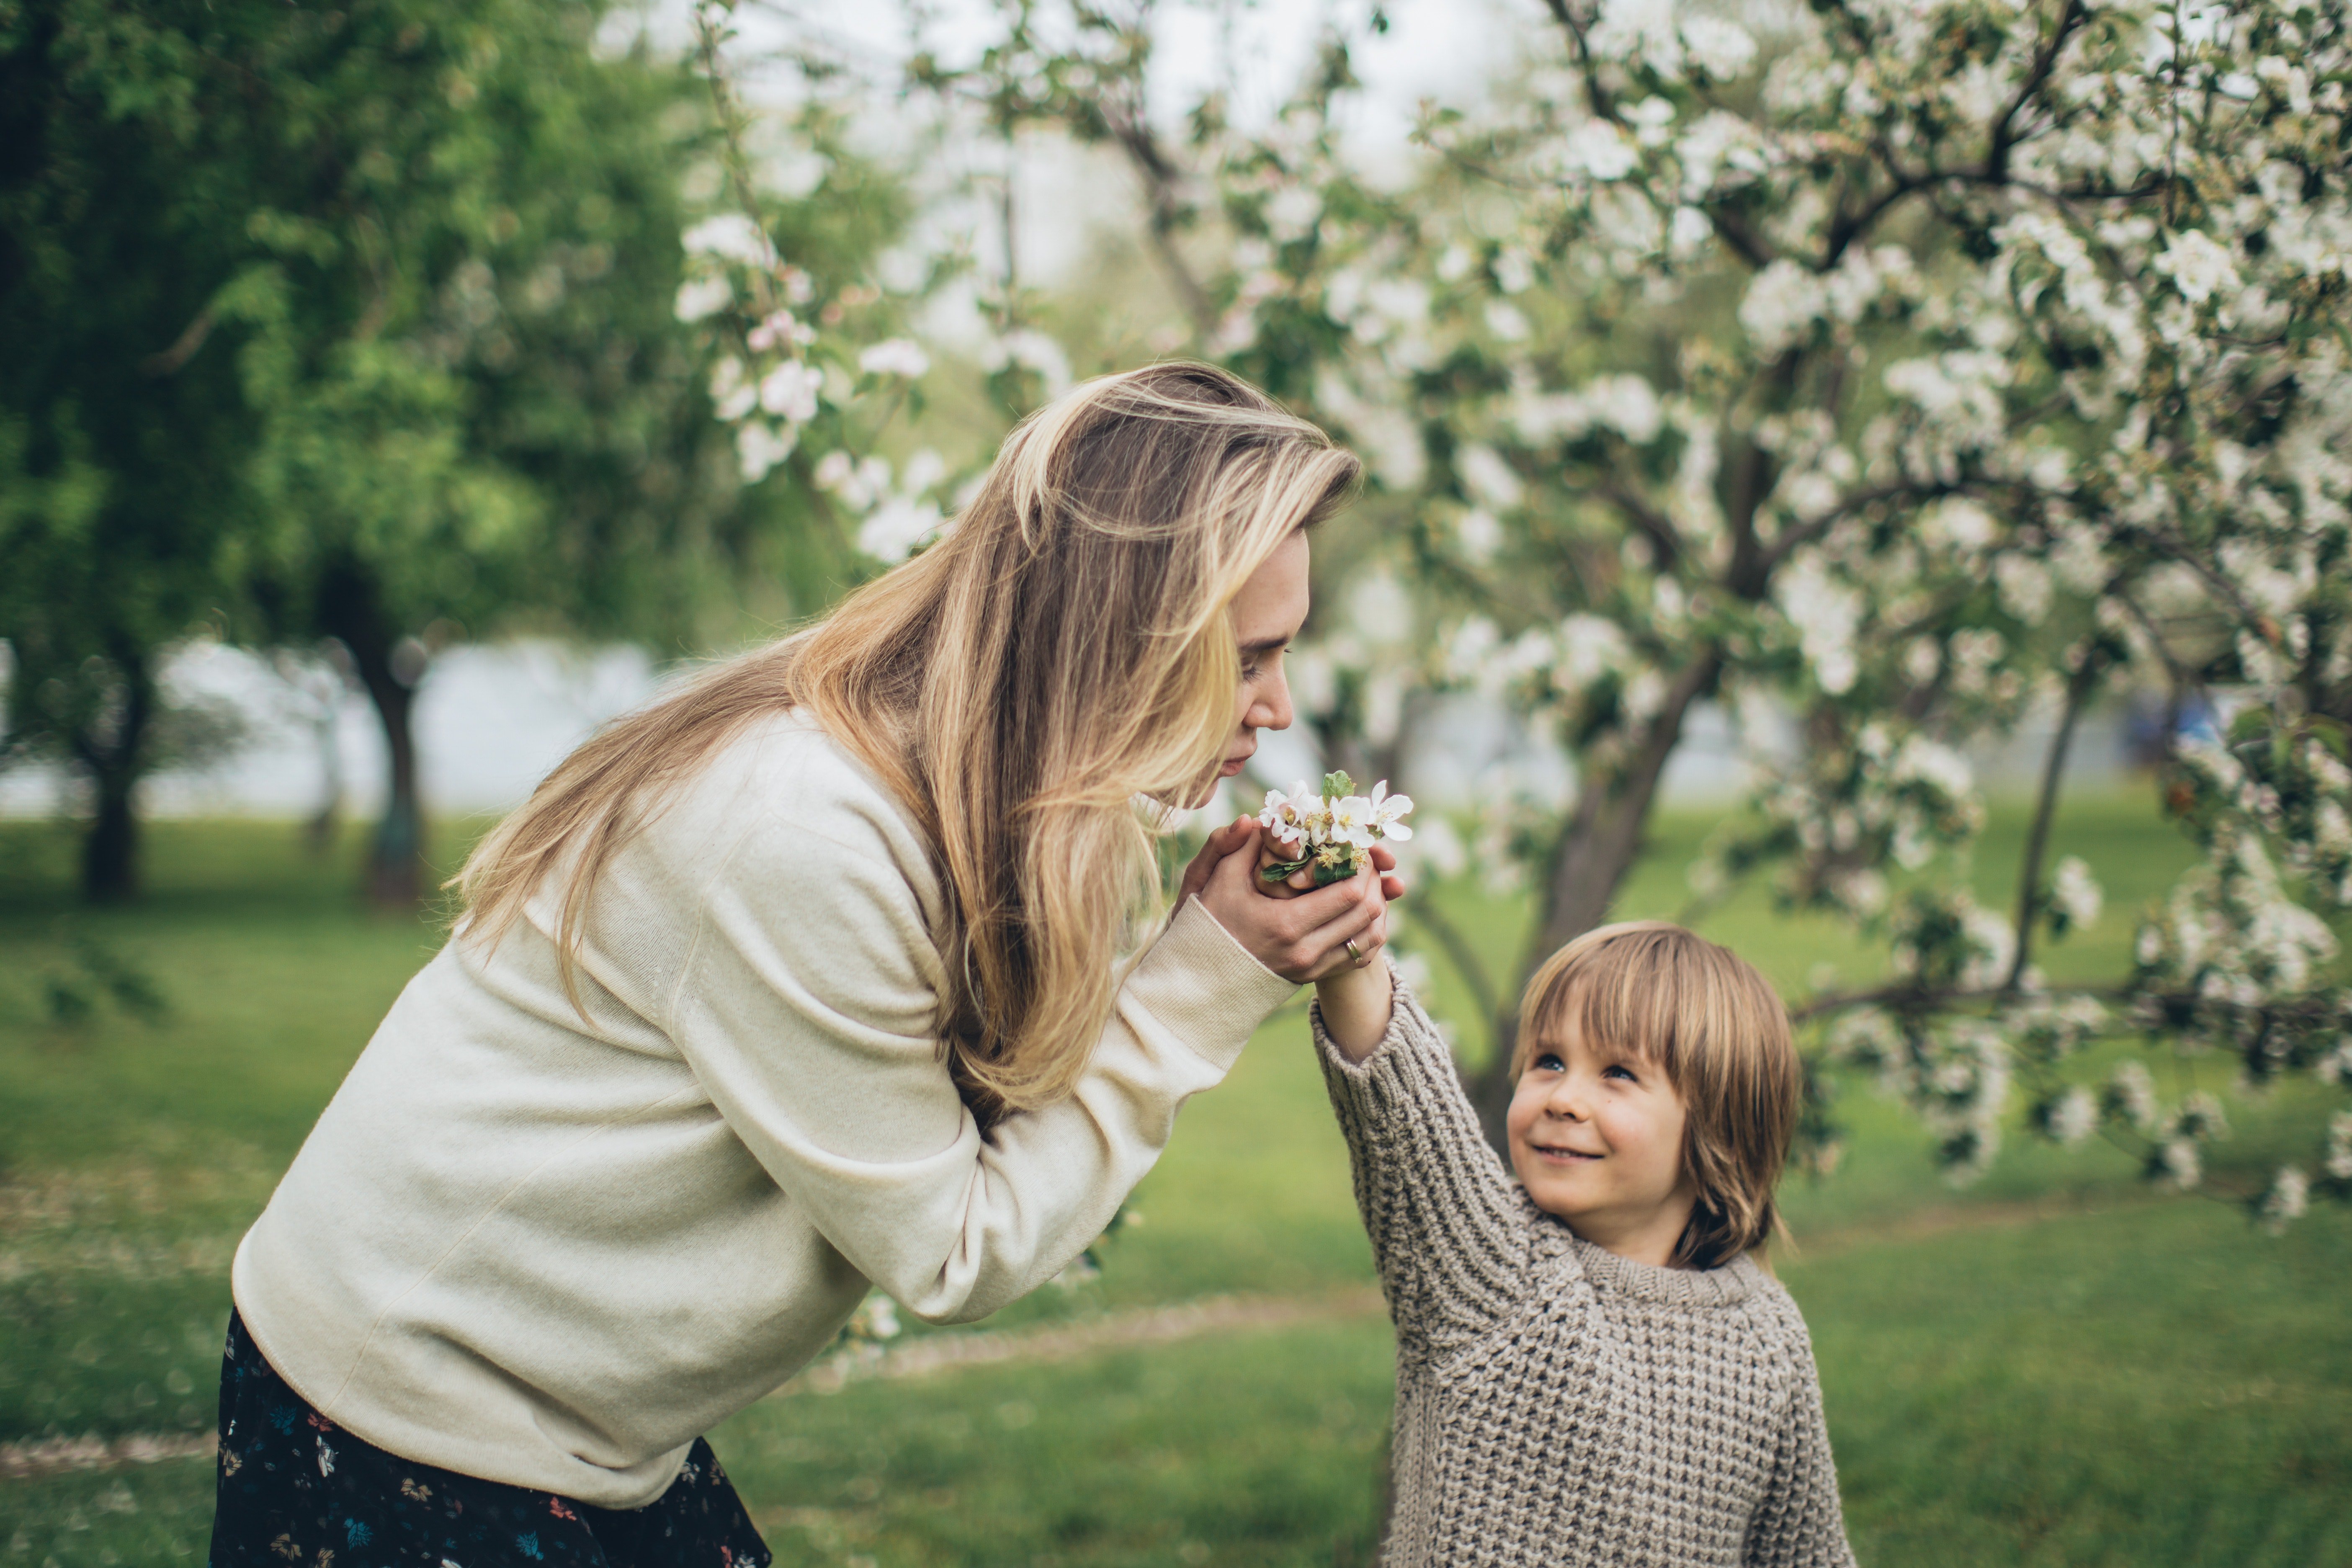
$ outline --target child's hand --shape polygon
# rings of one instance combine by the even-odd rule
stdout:
[[[1265,874],[1268,868],[1297,858],[1299,851],[1278,841],[1268,832],[1260,836],[1255,886],[1269,896],[1285,899],[1297,897],[1315,889],[1312,866],[1304,866],[1281,880],[1268,880]]]
[[[1312,866],[1302,867],[1279,882],[1267,882],[1262,874],[1267,868],[1299,858],[1297,851],[1278,844],[1270,833],[1261,835],[1256,869],[1258,875],[1257,887],[1271,897],[1296,898],[1316,888]],[[1381,875],[1382,898],[1391,903],[1403,897],[1406,889],[1404,880],[1395,874],[1397,862],[1394,851],[1383,844],[1377,844],[1369,851],[1374,870]]]

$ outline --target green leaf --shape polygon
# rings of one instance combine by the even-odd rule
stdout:
[[[1351,777],[1345,770],[1326,773],[1322,785],[1322,793],[1327,799],[1334,799],[1354,795],[1358,792]]]
[[[1343,861],[1334,864],[1318,860],[1315,864],[1315,881],[1318,888],[1346,880],[1355,876],[1360,868],[1360,851]]]

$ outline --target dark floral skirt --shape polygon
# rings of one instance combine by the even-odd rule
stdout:
[[[322,1417],[278,1376],[234,1313],[228,1326],[221,1390],[216,1512],[209,1568],[766,1568],[773,1561],[706,1440],[697,1438],[677,1479],[656,1500],[638,1510],[615,1510],[408,1461],[369,1445]]]

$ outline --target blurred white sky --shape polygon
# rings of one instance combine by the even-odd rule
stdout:
[[[1208,91],[1224,89],[1236,124],[1261,126],[1279,106],[1313,58],[1317,39],[1336,26],[1365,39],[1353,58],[1363,89],[1349,129],[1360,154],[1373,160],[1402,153],[1416,104],[1424,97],[1451,97],[1473,86],[1540,14],[1533,0],[1401,0],[1386,5],[1387,34],[1369,36],[1363,26],[1372,7],[1364,0],[1264,0],[1257,4],[1202,4],[1196,1],[1160,6],[1150,100],[1150,114],[1166,131],[1178,131],[1184,111]],[[772,8],[877,60],[903,60],[910,40],[908,6],[884,0],[872,5],[818,5]],[[974,61],[1000,30],[993,7],[983,0],[950,0],[927,6],[922,37],[943,64],[955,68]],[[747,41],[761,37],[755,13],[745,12]]]
[[[435,659],[420,688],[415,723],[427,809],[441,813],[502,810],[520,802],[550,768],[604,721],[650,699],[664,680],[642,651],[627,647],[581,649],[541,640],[453,648]],[[202,641],[186,648],[168,666],[166,681],[178,696],[222,700],[243,715],[250,740],[234,754],[204,770],[169,772],[148,783],[142,805],[152,816],[247,815],[297,818],[315,811],[329,776],[328,744],[343,784],[343,809],[363,816],[376,811],[383,796],[383,744],[373,710],[362,695],[344,689],[320,707],[250,653]],[[1420,735],[1396,784],[1435,806],[1467,806],[1506,773],[1536,790],[1567,783],[1560,761],[1528,746],[1501,711],[1466,697],[1444,704]],[[1703,706],[1668,771],[1664,794],[1677,804],[1727,802],[1744,783],[1730,729],[1719,709]],[[0,773],[0,816],[45,816],[73,806],[73,787],[60,769],[29,765]],[[2069,768],[2075,785],[2113,783],[2125,765],[2122,715],[2106,710],[2087,716]],[[1980,779],[1995,788],[2018,788],[2032,777],[2046,743],[2047,724],[2029,724],[2011,745],[1974,753]],[[1302,731],[1264,733],[1256,773],[1280,785],[1320,773],[1320,763]]]
[[[1257,4],[1169,3],[1159,6],[1149,110],[1168,135],[1181,135],[1183,115],[1207,90],[1224,89],[1236,123],[1257,126],[1272,116],[1313,60],[1318,39],[1336,25],[1364,39],[1353,60],[1362,86],[1344,120],[1353,157],[1371,174],[1402,177],[1414,156],[1408,139],[1422,100],[1463,98],[1525,46],[1529,29],[1548,26],[1535,0],[1400,0],[1384,7],[1391,22],[1385,36],[1364,32],[1370,0],[1264,0]],[[846,5],[838,0],[779,0],[742,6],[735,70],[751,102],[782,103],[803,90],[795,75],[772,67],[777,44],[790,33],[814,39],[873,82],[895,81],[917,40],[949,68],[973,62],[1001,29],[989,0],[944,0],[922,5],[919,35],[905,0]],[[1123,172],[1108,153],[1091,157],[1045,137],[1030,137],[1015,153],[1015,247],[1024,285],[1051,288],[1085,262],[1098,227],[1133,223],[1134,194]],[[992,200],[936,211],[929,244],[951,234],[992,265],[1003,252],[999,213]],[[943,151],[950,164],[932,171],[945,184],[1001,175],[1003,152],[984,138],[959,140]],[[665,0],[644,24],[664,47],[682,47],[689,35],[684,9]],[[927,318],[926,326],[951,342],[977,334],[976,316],[954,300]],[[885,113],[869,116],[860,129],[886,149],[909,134]]]

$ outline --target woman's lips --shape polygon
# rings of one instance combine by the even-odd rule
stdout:
[[[1230,778],[1237,775],[1242,772],[1249,758],[1245,755],[1241,757],[1228,758],[1221,766],[1219,772],[1220,777]]]

